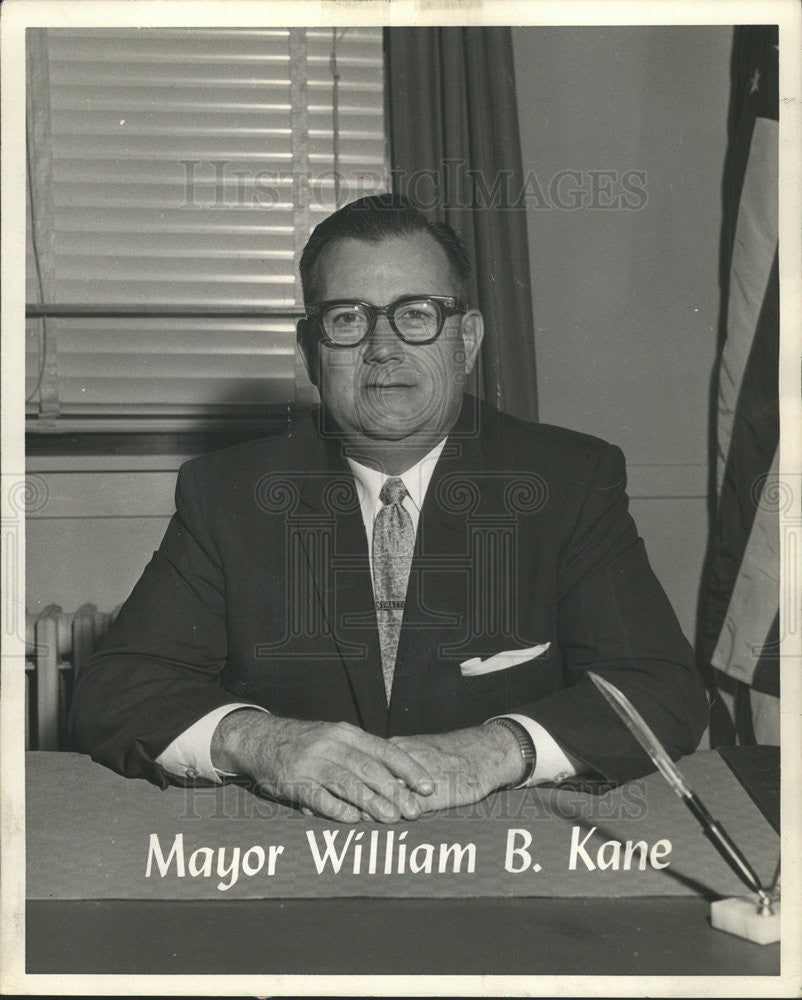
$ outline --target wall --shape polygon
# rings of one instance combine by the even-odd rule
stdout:
[[[513,29],[524,160],[549,198],[549,181],[563,169],[580,170],[579,184],[569,178],[556,194],[565,204],[584,198],[585,207],[566,209],[531,205],[528,218],[542,420],[594,433],[622,445],[629,461],[632,506],[654,564],[689,636],[693,632],[699,575],[705,540],[706,428],[709,375],[713,361],[718,303],[717,270],[721,168],[724,160],[730,28]],[[125,598],[162,535],[171,511],[175,472],[183,456],[42,458],[32,462],[50,497],[29,519],[27,537],[27,607],[33,612],[54,601],[70,612],[87,600],[107,610]],[[589,208],[591,170],[645,170],[647,202],[638,209]]]
[[[71,613],[87,601],[108,612],[127,597],[154,549],[158,546],[172,512],[176,471],[184,456],[67,456],[29,459],[29,468],[35,477],[34,490],[37,497],[36,510],[28,514],[26,528],[26,608],[33,614],[52,603]]]
[[[596,434],[621,446],[628,460],[633,511],[655,567],[689,636],[693,637],[699,581],[707,531],[706,497],[708,404],[718,316],[718,246],[721,217],[721,178],[725,154],[731,27],[590,27],[584,28],[512,29],[524,166],[538,178],[527,201],[541,420]],[[579,171],[558,181],[560,171]],[[593,171],[615,172],[602,178]]]

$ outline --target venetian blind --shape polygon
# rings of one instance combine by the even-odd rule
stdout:
[[[382,37],[380,28],[316,29],[94,29],[29,31],[28,60],[28,407],[32,422],[42,428],[182,426],[208,418],[252,415],[266,403],[293,403],[304,390],[295,357],[294,326],[301,302],[296,261],[312,227],[343,202],[389,187],[384,126]]]

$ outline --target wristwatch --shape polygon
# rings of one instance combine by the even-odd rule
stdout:
[[[523,786],[529,781],[534,773],[537,759],[535,746],[527,729],[516,721],[507,717],[500,717],[489,720],[486,724],[504,726],[517,740],[524,767],[522,776],[518,781],[506,787],[512,788]]]

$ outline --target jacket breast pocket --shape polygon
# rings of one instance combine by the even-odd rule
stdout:
[[[555,687],[554,678],[559,678],[561,674],[561,659],[553,644],[547,651],[511,666],[461,677],[463,690],[469,696],[482,697],[483,695],[511,693],[536,697],[539,690],[550,690]]]

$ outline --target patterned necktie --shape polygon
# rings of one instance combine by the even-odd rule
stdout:
[[[414,545],[414,531],[410,515],[402,504],[408,493],[401,479],[395,476],[385,482],[378,496],[383,504],[374,521],[372,554],[374,587],[384,680],[388,706],[390,701],[396,656],[404,610],[404,603]]]

